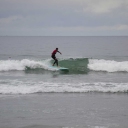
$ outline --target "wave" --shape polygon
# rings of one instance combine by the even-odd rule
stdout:
[[[89,68],[91,70],[95,71],[99,71],[114,72],[128,72],[128,61],[117,62],[117,61],[112,60],[108,60],[100,59],[102,60],[94,59],[89,59],[88,69]]]
[[[128,61],[116,62],[118,61],[110,60],[98,59],[80,58],[67,58],[65,59],[59,59],[59,65],[63,67],[69,68],[69,73],[73,74],[77,74],[88,73],[90,71],[102,71],[109,72],[128,72]],[[1,60],[0,63],[0,71],[15,71],[13,70],[20,71],[29,71],[34,70],[36,71],[37,69],[51,71],[57,71],[57,69],[53,69],[49,68],[49,64],[50,66],[53,62],[53,60],[52,59],[38,60],[22,59],[24,60]]]
[[[29,70],[38,69],[42,69],[49,70],[48,67],[48,63],[50,63],[50,60],[49,59],[47,60],[38,61],[36,60],[22,59],[24,60],[1,60],[0,63],[0,71],[14,71],[14,70],[18,71]]]
[[[13,80],[9,80],[3,81],[5,80],[0,80],[0,94],[27,94],[44,93],[84,93],[93,92],[110,93],[128,93],[128,83],[109,83],[103,82],[85,83],[54,83],[38,81],[39,82],[31,81],[27,81]]]
[[[0,71],[27,71],[41,69],[49,71],[57,71],[57,69],[52,69],[48,66],[50,65],[54,62],[53,61],[52,59],[40,60],[34,60],[24,59],[22,60],[1,60],[0,63]],[[88,59],[86,58],[79,58],[77,59],[70,58],[66,59],[60,59],[59,62],[59,66],[64,67],[70,68],[69,69],[71,74],[72,73],[77,73],[84,72],[86,68],[87,70]]]

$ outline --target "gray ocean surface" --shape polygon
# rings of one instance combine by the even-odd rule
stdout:
[[[9,128],[46,128],[50,127],[77,128],[123,128],[128,127],[127,119],[128,121],[128,80],[128,36],[96,37],[26,37],[10,37],[0,37],[0,128],[6,127]],[[51,53],[57,46],[62,54],[61,56],[58,52],[56,55],[59,61],[59,66],[68,68],[69,72],[60,71],[49,68],[53,61],[51,57]]]

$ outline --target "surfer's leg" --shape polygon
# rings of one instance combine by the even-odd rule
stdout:
[[[58,61],[55,55],[50,56],[55,60],[53,64],[54,67],[55,63],[58,67]]]
[[[58,67],[58,60],[56,58],[56,61],[55,61]]]
[[[53,67],[56,62],[56,58],[55,55],[50,56],[54,59]]]
[[[55,65],[56,61],[56,59],[53,64],[53,67]]]
[[[58,61],[59,60],[55,59],[55,63],[54,61],[53,66],[56,64],[58,67]]]

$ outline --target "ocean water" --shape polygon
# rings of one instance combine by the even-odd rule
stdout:
[[[68,93],[76,92],[80,93],[93,92],[108,92],[117,93],[119,92],[124,93],[128,93],[128,37],[0,37],[0,94],[28,94],[50,92],[70,92]],[[51,58],[51,53],[57,46],[62,54],[61,56],[58,52],[56,55],[59,61],[59,66],[69,68],[69,72],[60,72],[49,68],[48,65],[53,63],[53,60]]]
[[[128,90],[128,37],[124,36],[116,37],[117,36],[111,37],[10,37],[0,37],[0,99],[1,103],[0,110],[0,127],[11,127],[16,128],[25,126],[29,128],[46,128],[51,127],[45,125],[57,126],[55,127],[64,126],[67,128],[78,128],[79,126],[89,128],[124,128],[128,126],[127,121],[128,117],[128,113],[127,109],[128,105],[127,101],[128,95],[127,96]],[[59,61],[59,66],[69,68],[69,72],[60,71],[49,68],[49,65],[53,63],[51,56],[52,51],[57,47],[62,54],[61,56],[58,52],[56,55]],[[43,126],[37,126],[43,122]],[[33,126],[28,126],[34,122]],[[78,104],[74,104],[76,100]],[[31,123],[29,123],[30,119]]]

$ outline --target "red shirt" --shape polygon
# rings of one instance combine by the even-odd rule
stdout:
[[[58,50],[54,50],[52,53],[52,55],[55,55],[57,51]]]

